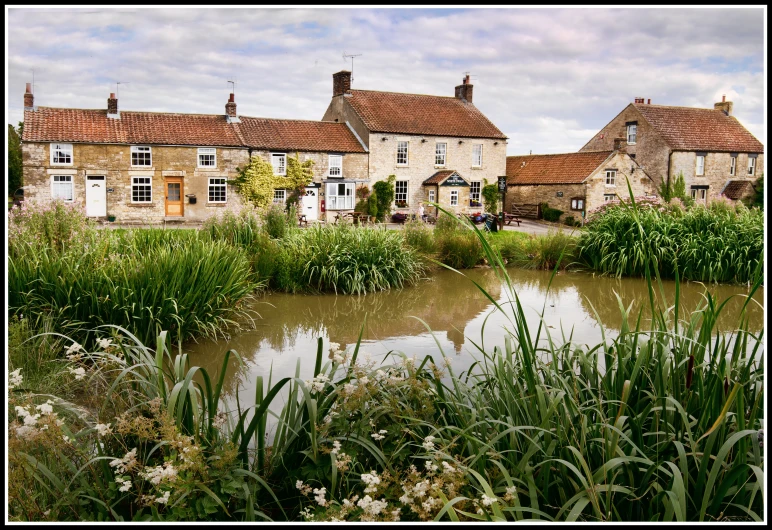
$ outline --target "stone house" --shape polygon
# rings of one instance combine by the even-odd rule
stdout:
[[[396,177],[393,211],[415,214],[419,202],[432,202],[457,213],[478,211],[482,210],[481,189],[485,182],[494,183],[505,171],[507,137],[473,105],[473,88],[467,75],[451,97],[351,89],[351,73],[346,70],[333,74],[333,96],[322,120],[348,124],[369,150],[369,178],[371,183],[388,179],[391,174]]]
[[[514,156],[507,157],[507,178],[506,211],[510,212],[513,205],[537,205],[546,202],[549,207],[563,211],[561,218],[571,216],[578,220],[606,202],[629,198],[628,181],[635,197],[653,195],[653,184],[651,179],[635,160],[626,153],[624,147],[618,146],[618,150],[557,154]]]
[[[220,115],[119,111],[117,98],[111,93],[105,109],[80,109],[37,107],[27,83],[22,144],[25,197],[32,201],[44,201],[56,198],[83,204],[88,216],[98,218],[115,217],[118,222],[149,224],[168,222],[199,222],[224,209],[237,211],[244,205],[232,182],[252,156],[260,156],[272,164],[277,175],[285,173],[288,156],[314,160],[314,183],[305,190],[302,207],[310,219],[318,218],[323,210],[319,189],[328,179],[367,181],[367,152],[352,131],[344,124],[294,120],[279,120],[238,116],[233,94]],[[287,199],[287,190],[276,190],[275,203]],[[344,198],[336,207],[354,207]]]
[[[652,105],[650,99],[638,98],[626,107],[583,147],[580,152],[606,150],[611,149],[615,139],[621,138],[627,145],[627,151],[652,178],[656,187],[682,173],[688,190],[696,201],[706,203],[722,194],[730,198],[742,198],[752,195],[752,186],[763,167],[763,145],[732,115],[733,103],[724,98],[715,104],[713,109]]]

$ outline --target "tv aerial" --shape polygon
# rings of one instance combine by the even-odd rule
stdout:
[[[357,57],[361,56],[363,54],[346,54],[344,50],[343,55],[343,57],[344,63],[347,58],[351,58],[351,83],[353,84],[354,77],[353,73],[354,69],[353,65],[354,63],[354,58]]]

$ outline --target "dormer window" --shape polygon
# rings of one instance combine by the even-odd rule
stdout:
[[[51,146],[51,165],[73,165],[73,148],[72,144],[54,143]]]

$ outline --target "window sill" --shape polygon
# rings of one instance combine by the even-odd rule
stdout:
[[[200,166],[196,168],[196,170],[203,171],[218,171],[220,170],[216,167],[208,166],[200,167]]]
[[[471,169],[474,170],[481,170],[482,168],[482,166],[472,166]]]
[[[207,202],[206,205],[206,207],[223,207],[227,206],[227,203],[221,202]]]
[[[627,142],[628,147],[630,145],[636,145],[636,142]]]
[[[154,204],[150,203],[130,203],[126,205],[130,207],[141,208],[145,208],[154,207]]]
[[[442,169],[446,168],[446,165],[436,165],[435,163],[434,168],[437,169]]]
[[[52,163],[54,162],[50,163],[50,166],[55,167],[72,167],[75,165],[72,163],[67,164],[57,163]]]
[[[138,170],[143,171],[141,170],[149,171],[153,171],[155,170],[154,166],[130,166],[129,170]]]

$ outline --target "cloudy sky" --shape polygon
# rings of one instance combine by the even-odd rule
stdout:
[[[658,104],[709,108],[725,94],[734,102],[734,114],[761,142],[766,143],[764,8],[684,9],[649,8],[521,9],[199,9],[95,8],[63,9],[6,8],[7,92],[8,121],[14,125],[23,118],[23,85],[34,77],[36,105],[82,108],[105,108],[109,93],[118,90],[121,110],[223,114],[230,87],[227,81],[235,78],[239,115],[320,120],[331,99],[333,72],[352,67],[342,54],[355,54],[353,88],[452,96],[464,73],[471,72],[476,106],[509,137],[508,154],[575,152],[638,95]]]

